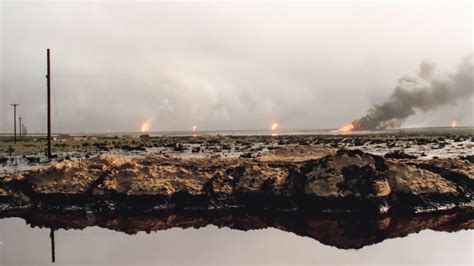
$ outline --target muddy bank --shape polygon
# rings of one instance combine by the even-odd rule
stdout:
[[[152,155],[132,158],[114,155],[103,155],[86,160],[75,161],[67,160],[48,167],[5,176],[0,183],[0,210],[4,213],[14,213],[34,210],[68,212],[83,212],[87,210],[104,213],[128,212],[135,213],[168,211],[221,210],[238,210],[307,211],[314,213],[366,213],[375,214],[412,213],[461,208],[472,209],[473,177],[473,164],[468,160],[454,159],[450,162],[436,159],[427,160],[388,158],[363,152],[359,150],[337,150],[326,147],[312,146],[311,150],[307,147],[302,151],[294,147],[281,150],[259,158],[176,158],[160,155]],[[297,152],[306,156],[299,160],[295,160]]]

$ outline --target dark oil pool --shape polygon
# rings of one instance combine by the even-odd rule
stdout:
[[[31,228],[22,218],[0,218],[0,265],[158,265],[176,264],[193,265],[210,265],[274,264],[287,265],[301,264],[324,265],[441,265],[473,265],[474,230],[463,230],[453,233],[426,230],[403,237],[387,239],[376,244],[365,246],[359,249],[342,249],[322,244],[313,238],[299,236],[293,233],[271,228],[243,231],[209,225],[199,229],[190,228],[186,229],[175,228],[147,233],[141,232],[131,235],[95,226],[85,228],[81,230],[73,229],[58,229],[53,231],[47,228]],[[54,248],[55,264],[52,263],[52,243],[50,235],[54,231]]]

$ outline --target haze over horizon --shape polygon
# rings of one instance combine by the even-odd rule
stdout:
[[[228,3],[104,2],[54,2],[44,1],[26,2],[2,1],[0,5],[1,16],[0,101],[0,132],[10,132],[13,124],[11,103],[21,103],[18,111],[30,132],[46,132],[46,48],[52,52],[53,132],[76,132],[139,131],[142,122],[151,121],[151,131],[190,131],[193,125],[198,125],[198,130],[268,129],[275,122],[283,129],[300,128],[316,129],[337,128],[365,115],[371,106],[381,103],[391,95],[402,76],[417,76],[420,62],[429,61],[436,65],[434,76],[441,79],[453,73],[464,56],[473,53],[472,2],[408,3],[338,2],[286,3]],[[449,126],[454,118],[460,126],[474,126],[474,96],[470,96],[425,112],[419,111],[403,122],[402,127]]]

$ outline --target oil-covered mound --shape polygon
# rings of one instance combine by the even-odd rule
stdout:
[[[402,237],[427,229],[446,232],[453,232],[466,229],[474,229],[473,210],[441,212],[443,213],[426,213],[413,215],[376,217],[345,215],[314,215],[302,212],[286,213],[264,212],[260,211],[256,212],[238,210],[240,211],[192,212],[164,212],[152,214],[121,214],[109,215],[97,214],[91,211],[84,213],[67,214],[59,213],[33,212],[20,216],[32,227],[49,228],[53,231],[59,229],[82,229],[92,226],[96,226],[130,234],[135,234],[139,232],[155,232],[175,228],[201,228],[211,225],[245,231],[269,228],[274,228],[314,239],[326,245],[334,246],[341,249],[357,249],[381,242],[387,239]]]
[[[461,159],[425,160],[389,158],[373,155],[357,150],[324,151],[304,160],[290,160],[284,156],[271,156],[264,159],[246,158],[211,158],[183,159],[154,155],[132,158],[110,155],[103,155],[93,159],[78,161],[64,161],[48,167],[4,177],[0,184],[0,210],[4,213],[32,210],[79,211],[90,209],[100,212],[115,212],[119,211],[144,212],[164,210],[218,210],[239,209],[291,211],[307,209],[325,212],[371,212],[375,213],[396,212],[415,212],[457,208],[472,208],[472,193],[474,189],[473,166],[470,161]]]

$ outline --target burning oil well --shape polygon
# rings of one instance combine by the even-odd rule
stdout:
[[[473,61],[474,55],[470,54],[463,57],[455,72],[443,78],[433,78],[435,66],[432,62],[421,62],[417,77],[404,76],[400,78],[399,83],[389,98],[382,104],[375,105],[369,109],[366,115],[341,128],[340,132],[347,132],[357,130],[380,130],[398,127],[410,116],[419,111],[425,112],[447,104],[451,104],[460,99],[471,96],[474,92],[473,79],[474,66]]]

